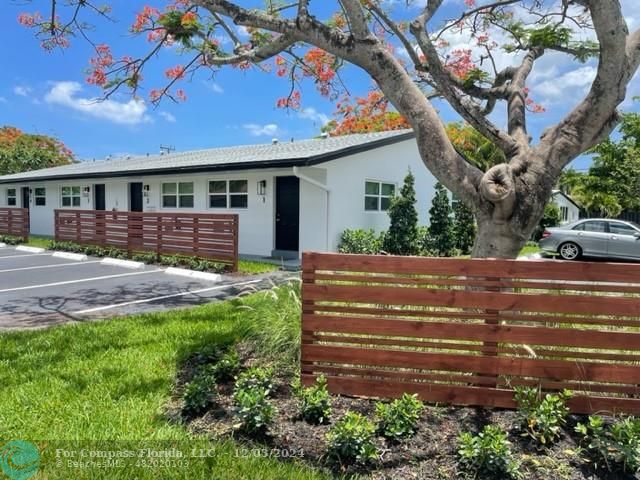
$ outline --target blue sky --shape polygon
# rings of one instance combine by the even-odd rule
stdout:
[[[69,50],[44,53],[30,31],[16,23],[19,12],[45,9],[48,2],[41,0],[28,4],[4,1],[0,5],[0,18],[5,19],[0,35],[0,63],[5,67],[0,82],[0,125],[14,125],[26,131],[57,136],[82,159],[101,158],[112,155],[156,153],[161,145],[174,145],[180,151],[226,145],[269,142],[274,136],[283,140],[308,138],[318,134],[320,127],[334,111],[334,105],[318,95],[310,82],[303,86],[303,111],[291,112],[275,108],[276,98],[286,95],[288,85],[276,76],[255,71],[245,73],[229,69],[220,71],[213,80],[203,73],[184,85],[189,101],[177,105],[167,100],[158,107],[138,104],[125,94],[115,96],[109,102],[87,106],[81,100],[95,98],[101,92],[84,82],[85,70],[92,52],[88,44],[76,39]],[[538,62],[530,83],[534,97],[547,107],[547,113],[530,116],[530,130],[535,139],[545,127],[560,119],[587,89],[595,70],[593,64],[579,65],[560,55],[549,55]],[[97,27],[92,37],[111,45],[116,56],[143,52],[149,46],[143,39],[132,39],[127,30],[144,1],[113,1],[116,24],[91,19]],[[147,89],[162,86],[164,68],[181,62],[176,50],[168,48],[146,74],[144,85]],[[345,76],[351,94],[363,95],[373,86],[366,76],[352,68]],[[444,16],[451,17],[460,11],[462,0],[445,0]],[[640,26],[640,22],[633,17],[632,0],[622,0],[624,11],[632,28]],[[446,121],[458,119],[445,104],[436,104]],[[640,94],[637,78],[631,86],[630,96]],[[465,47],[465,38],[450,38],[451,44]],[[504,114],[500,109],[493,118],[499,124],[504,123]],[[577,161],[577,168],[588,166],[588,157]],[[624,105],[627,110],[639,108],[628,100]]]

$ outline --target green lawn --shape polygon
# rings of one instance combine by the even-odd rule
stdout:
[[[535,244],[531,242],[529,242],[521,251],[519,255],[522,256],[529,255],[541,252],[540,248]]]
[[[162,412],[170,396],[178,365],[186,357],[205,346],[234,341],[251,331],[251,322],[290,308],[289,296],[263,292],[240,300],[183,310],[54,328],[42,331],[0,334],[0,447],[8,440],[27,440],[37,443],[44,458],[37,478],[45,479],[175,479],[191,478],[234,479],[317,479],[327,478],[307,467],[266,458],[237,455],[237,443],[218,442],[190,434],[180,425],[169,423]],[[207,458],[188,458],[189,466],[131,466],[124,469],[77,469],[64,463],[62,467],[56,466],[54,457],[56,448],[93,449],[86,441],[102,441],[99,449],[121,449],[125,446],[112,441],[134,441],[135,447],[166,448],[165,440],[188,455],[193,447],[201,448]]]
[[[49,237],[39,236],[29,235],[29,241],[25,244],[34,247],[45,248],[45,249],[49,248],[50,243],[53,239]]]

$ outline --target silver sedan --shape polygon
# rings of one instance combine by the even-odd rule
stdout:
[[[540,248],[545,252],[558,255],[565,260],[574,260],[583,256],[588,257],[595,257],[632,260],[640,260],[640,225],[632,222],[608,219],[585,219],[560,227],[546,229],[539,243]]]

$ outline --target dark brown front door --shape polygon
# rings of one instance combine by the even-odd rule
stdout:
[[[138,182],[129,184],[130,189],[130,201],[129,210],[133,212],[143,212],[143,184]]]
[[[299,247],[299,213],[300,209],[299,196],[300,191],[299,186],[299,178],[292,176],[276,177],[276,237],[275,242],[277,250],[294,251],[298,251]]]
[[[22,187],[21,192],[22,190],[22,208],[30,209],[30,189],[27,187]]]
[[[95,184],[94,187],[94,209],[97,210],[101,210],[101,211],[106,209],[105,186],[104,184]]]

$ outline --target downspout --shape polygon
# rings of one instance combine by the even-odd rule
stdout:
[[[329,230],[330,206],[330,189],[324,184],[320,182],[301,173],[298,167],[294,166],[293,171],[294,176],[323,190],[326,192],[326,228],[325,237],[326,251],[330,252]]]

